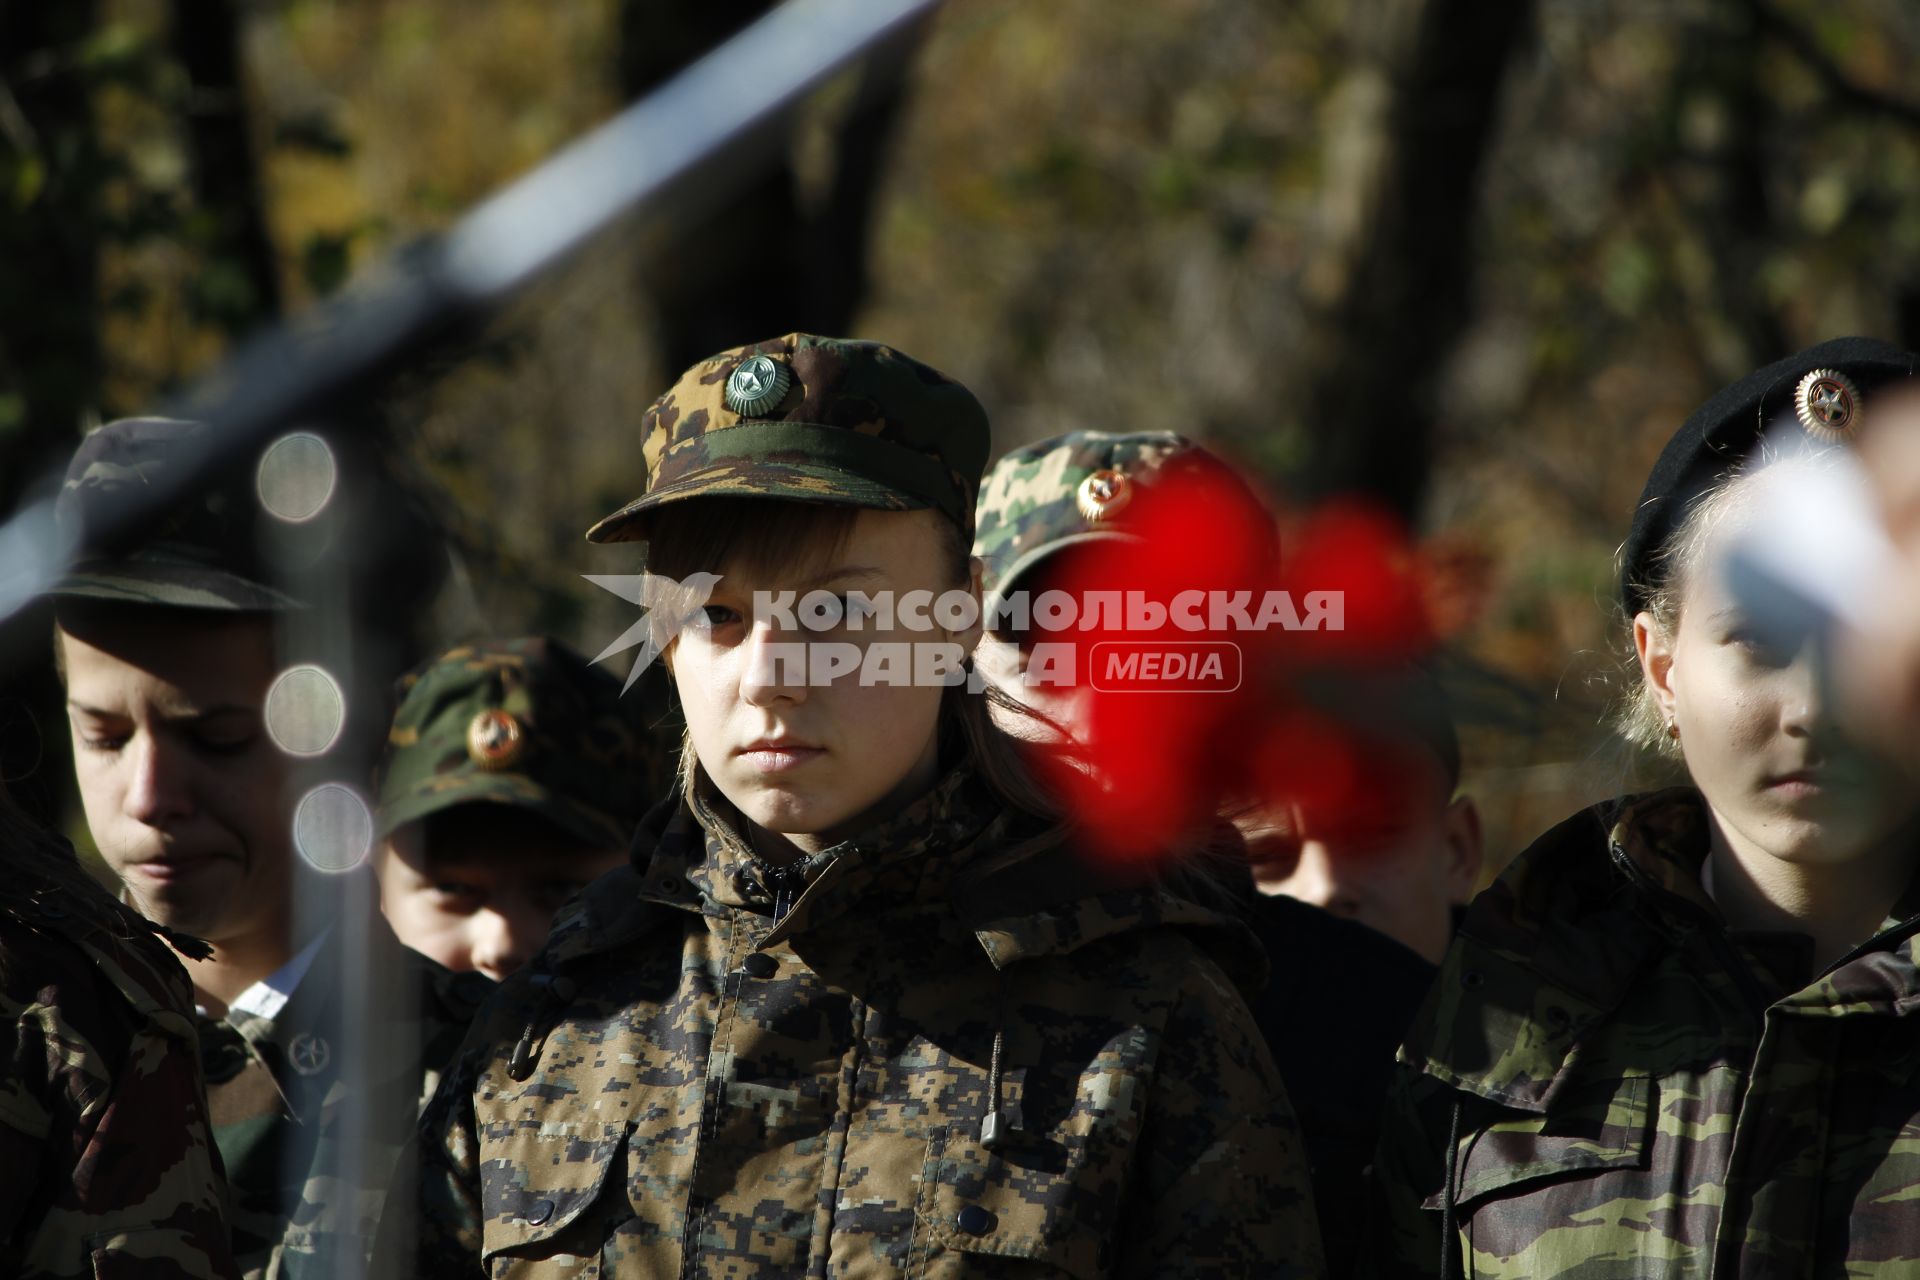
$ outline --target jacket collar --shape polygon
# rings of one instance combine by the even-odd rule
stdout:
[[[1720,913],[1699,885],[1709,837],[1705,803],[1693,788],[1677,788],[1593,807],[1542,836],[1473,905],[1406,1045],[1408,1059],[1457,1088],[1522,1110],[1546,1111],[1558,1089],[1578,1070],[1580,1046],[1618,1008],[1644,966],[1688,929],[1726,927]],[[1815,982],[1773,1005],[1782,1012],[1834,1016],[1857,1013],[1904,1014],[1920,1007],[1916,904],[1920,902],[1919,874],[1880,934]]]

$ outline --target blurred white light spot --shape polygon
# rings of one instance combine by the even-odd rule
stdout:
[[[337,467],[331,447],[318,436],[303,431],[282,437],[267,448],[261,458],[257,474],[257,488],[261,503],[272,515],[291,524],[310,521],[323,510],[333,495],[337,481]]]
[[[295,666],[278,676],[268,690],[264,714],[268,733],[281,749],[296,756],[313,756],[327,751],[338,740],[345,718],[345,698],[338,683],[323,669],[313,666]]]
[[[365,862],[371,850],[374,826],[373,815],[366,801],[350,787],[339,783],[324,783],[311,790],[300,800],[294,815],[294,839],[296,848],[305,861],[319,871],[333,875],[349,871]]]

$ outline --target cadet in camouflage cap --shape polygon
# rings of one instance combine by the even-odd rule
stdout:
[[[672,789],[672,750],[643,723],[643,698],[622,699],[619,680],[555,640],[537,637],[458,646],[407,677],[379,770],[377,819],[383,908],[402,941],[456,971],[477,970],[501,978],[538,949],[554,912],[575,890],[620,862],[639,816]]]
[[[1633,741],[1678,755],[1689,784],[1612,798],[1577,813],[1534,841],[1472,904],[1403,1046],[1373,1169],[1384,1213],[1366,1239],[1374,1275],[1512,1277],[1906,1276],[1920,1263],[1913,995],[1920,984],[1920,804],[1897,766],[1852,744],[1824,687],[1831,677],[1827,638],[1766,627],[1725,569],[1756,524],[1808,514],[1794,508],[1860,432],[1912,426],[1875,408],[1911,391],[1920,358],[1884,343],[1858,338],[1829,341],[1754,371],[1712,396],[1680,426],[1651,471],[1623,553],[1622,594],[1640,690],[1623,728]]]
[[[1107,540],[1128,540],[1126,514],[1139,485],[1152,483],[1152,477],[1172,458],[1197,451],[1197,445],[1172,432],[1117,433],[1077,431],[1010,451],[989,470],[982,483],[973,551],[985,564],[985,587],[995,595],[1005,595],[1023,575],[1048,557],[1071,546]]]
[[[974,499],[990,445],[986,412],[968,389],[928,366],[880,343],[795,334],[722,352],[694,367],[646,411],[641,422],[641,445],[648,478],[645,493],[593,526],[587,537],[596,542],[645,540],[647,514],[665,504],[703,496],[766,497],[888,510],[937,509],[970,534],[973,527]]]
[[[293,845],[297,766],[267,729],[267,693],[286,666],[278,625],[297,602],[277,589],[264,561],[286,529],[265,514],[249,467],[222,471],[123,543],[90,555],[55,587],[56,653],[66,688],[76,778],[93,840],[133,905],[170,929],[204,938],[210,950],[190,955],[200,1067],[206,1084],[212,1141],[226,1170],[225,1215],[233,1256],[243,1277],[326,1275],[365,1261],[399,1148],[488,982],[478,975],[457,975],[402,947],[384,927],[326,928],[309,869]],[[205,456],[211,432],[203,423],[130,418],[105,425],[80,443],[55,512],[64,531],[84,536],[137,491],[172,484]],[[382,984],[348,1001],[346,950],[358,947]],[[380,1069],[370,1081],[352,1070],[349,1046],[376,1045]],[[383,1006],[377,1024],[347,1018],[364,1000]]]
[[[392,1258],[393,1273],[416,1277],[615,1275],[783,1276],[1251,1275],[1312,1280],[1324,1273],[1296,1125],[1234,982],[1256,982],[1258,951],[1240,922],[1133,880],[1117,886],[1082,862],[1044,790],[966,680],[867,678],[773,657],[791,638],[865,656],[929,642],[964,656],[978,620],[906,624],[911,599],[977,590],[969,554],[975,489],[988,446],[985,414],[958,385],[883,346],[795,336],[703,362],[647,415],[648,492],[595,530],[598,537],[646,539],[650,575],[713,577],[703,630],[663,642],[688,725],[683,788],[642,820],[628,860],[568,903],[541,953],[492,997],[421,1126],[421,1229],[414,1253]],[[903,602],[893,621],[844,630],[783,619],[767,598],[844,582]]]
[[[274,611],[298,607],[297,602],[276,588],[260,556],[261,505],[242,478],[230,476],[197,490],[122,554],[94,554],[77,564],[50,592],[57,597],[223,611]],[[78,531],[134,493],[168,482],[208,443],[209,429],[204,423],[160,418],[129,418],[107,423],[85,437],[71,461],[56,507],[56,519],[64,529]]]
[[[1227,470],[1217,455],[1172,432],[1114,433],[1079,430],[1022,447],[1003,456],[985,475],[979,500],[973,554],[982,562],[988,630],[974,656],[982,675],[1003,694],[1046,718],[1025,715],[1001,700],[994,703],[995,718],[1006,731],[1027,739],[1051,740],[1064,733],[1070,738],[1085,715],[1089,686],[1030,661],[1035,633],[1022,629],[1023,610],[1003,617],[999,605],[1019,590],[1036,597],[1052,586],[1063,555],[1094,544],[1140,542],[1135,520],[1171,471],[1192,469]],[[1254,508],[1263,505],[1235,479]],[[1073,641],[1073,636],[1059,635],[1055,643]]]

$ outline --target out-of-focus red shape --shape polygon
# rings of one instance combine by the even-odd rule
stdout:
[[[1393,667],[1428,653],[1435,635],[1422,590],[1419,559],[1404,528],[1393,517],[1355,501],[1330,505],[1294,523],[1284,558],[1273,517],[1247,485],[1225,465],[1209,460],[1171,469],[1138,492],[1126,529],[1140,541],[1077,547],[1052,582],[1082,601],[1095,592],[1134,592],[1162,606],[1189,592],[1243,600],[1256,620],[1269,592],[1286,592],[1281,624],[1251,631],[1223,616],[1224,630],[1184,631],[1171,620],[1151,631],[1086,622],[1067,638],[1078,645],[1078,678],[1089,683],[1096,646],[1109,641],[1162,644],[1171,650],[1224,641],[1238,646],[1242,669],[1238,687],[1176,692],[1139,684],[1116,688],[1095,679],[1078,732],[1090,768],[1062,770],[1055,781],[1092,854],[1114,860],[1156,859],[1193,841],[1227,806],[1296,803],[1319,824],[1349,824],[1382,807],[1381,776],[1360,734],[1302,698],[1302,682],[1321,671]],[[1317,591],[1338,593],[1337,629],[1291,630],[1283,620],[1308,617],[1307,596]]]

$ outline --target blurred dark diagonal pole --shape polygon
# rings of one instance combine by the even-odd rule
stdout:
[[[624,216],[645,214],[683,220],[753,174],[740,155],[800,97],[859,56],[885,56],[885,44],[934,8],[938,0],[790,0],[713,53],[486,202],[445,235],[420,243],[299,319],[252,341],[161,412],[212,422],[212,444],[176,484],[155,490],[84,533],[86,545],[111,547],[179,500],[221,463],[259,448],[275,430],[364,391],[426,350],[457,335]],[[54,537],[50,498],[30,504],[0,529],[0,620],[8,619],[52,583],[77,548]]]
[[[646,215],[662,239],[738,185],[752,182],[788,107],[856,58],[886,59],[936,0],[791,0],[479,207],[445,235],[409,247],[329,302],[241,347],[234,356],[159,412],[210,422],[209,440],[181,471],[83,529],[60,529],[52,517],[57,474],[0,531],[0,624],[35,602],[80,551],[121,548],[209,481],[248,466],[270,439],[299,426],[357,445],[383,380],[459,339],[523,288],[578,253],[621,218]],[[377,637],[353,605],[367,570],[363,545],[392,514],[376,510],[349,470],[345,489],[322,515],[321,555],[285,557],[279,568],[284,587],[313,606],[278,618],[279,663],[315,664],[342,692],[351,734],[297,766],[289,798],[297,855],[318,870],[351,871],[367,855],[373,817],[362,799],[374,745],[384,734]],[[332,1207],[346,1223],[364,1222],[362,1194],[384,1181],[381,1088],[398,1064],[418,1062],[412,995],[375,970],[374,933],[382,929],[371,876],[335,873],[295,894],[295,938],[333,937],[305,982],[336,993],[341,1043],[311,1036],[320,1063],[332,1060],[349,1104],[301,1115],[333,1153],[320,1165],[335,1178]],[[253,201],[251,166],[236,176],[219,158],[245,146],[237,116],[218,116],[221,93],[238,93],[232,12],[224,0],[178,0],[175,35],[194,81],[213,88],[192,130],[203,181],[229,184],[208,203],[227,216],[212,247],[244,257],[267,246]],[[316,1265],[337,1280],[355,1280],[366,1272],[358,1249],[347,1248]],[[280,1186],[300,1186],[310,1171],[290,1147]],[[272,302],[270,254],[241,269],[251,274],[262,267],[260,302]]]
[[[1430,471],[1437,385],[1471,310],[1474,226],[1480,207],[1482,165],[1496,132],[1506,73],[1532,26],[1533,0],[1364,0],[1348,9],[1355,58],[1342,90],[1346,115],[1334,145],[1347,157],[1330,181],[1325,206],[1330,240],[1306,275],[1306,299],[1311,316],[1303,416],[1314,425],[1304,477],[1309,498],[1356,492],[1378,500],[1406,518],[1416,517]]]

